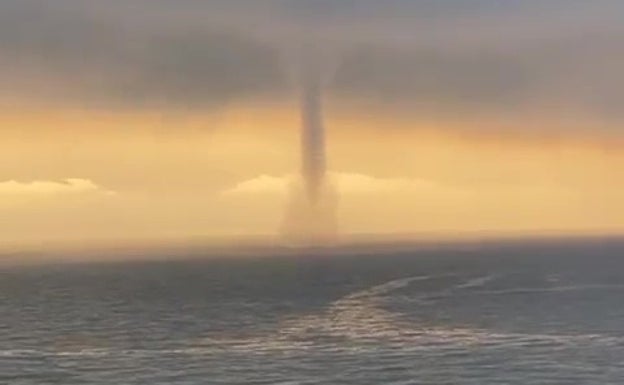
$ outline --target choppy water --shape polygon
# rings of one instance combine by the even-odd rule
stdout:
[[[623,384],[624,376],[624,243],[614,241],[570,244],[490,245],[477,248],[345,256],[261,256],[249,259],[214,259],[160,262],[43,266],[0,270],[0,384],[452,384]]]

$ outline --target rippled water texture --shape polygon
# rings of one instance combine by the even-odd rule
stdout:
[[[478,247],[370,255],[332,256],[261,256],[243,259],[198,259],[185,261],[68,265],[2,269],[0,275],[0,384],[491,384],[624,384],[624,243],[612,242],[487,245]]]

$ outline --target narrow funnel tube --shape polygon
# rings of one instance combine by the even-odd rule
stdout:
[[[318,202],[320,192],[323,187],[326,171],[325,129],[323,119],[322,92],[322,84],[319,70],[313,65],[307,65],[302,73],[301,84],[302,145],[302,175],[308,200],[312,203]]]

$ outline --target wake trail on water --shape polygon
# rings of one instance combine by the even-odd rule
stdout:
[[[464,351],[467,346],[477,346],[483,349],[531,348],[541,350],[572,348],[577,345],[618,348],[624,344],[624,337],[588,333],[582,334],[550,334],[501,332],[469,327],[431,327],[410,322],[399,312],[387,310],[385,301],[396,299],[394,294],[399,291],[410,290],[409,303],[418,306],[421,302],[430,307],[447,296],[480,295],[496,295],[593,290],[624,290],[624,285],[576,285],[541,288],[517,288],[501,290],[474,290],[486,287],[504,276],[495,274],[472,277],[441,289],[414,295],[418,284],[451,278],[459,278],[454,274],[424,275],[400,278],[353,292],[333,301],[322,312],[284,320],[274,333],[243,337],[202,338],[190,341],[187,346],[168,349],[126,349],[100,348],[68,350],[40,350],[16,349],[0,350],[0,358],[20,360],[24,359],[69,357],[77,359],[98,359],[104,357],[135,358],[153,358],[170,355],[177,356],[210,356],[228,352],[263,354],[303,352],[309,350],[333,352],[340,351],[375,349],[381,344],[389,348],[404,351],[443,352]]]

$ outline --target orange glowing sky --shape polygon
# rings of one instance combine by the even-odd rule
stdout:
[[[271,104],[233,105],[214,114],[106,113],[79,111],[16,111],[2,115],[3,134],[0,150],[0,172],[4,180],[0,185],[1,232],[5,243],[43,240],[133,239],[272,234],[276,232],[286,204],[285,188],[289,176],[298,172],[298,113],[295,105],[275,103]],[[366,115],[349,106],[332,107],[328,114],[330,168],[340,190],[339,222],[343,233],[430,234],[452,237],[468,233],[524,234],[544,232],[610,234],[624,231],[624,205],[620,198],[624,190],[624,160],[620,139],[577,130],[560,133],[550,128],[547,135],[509,129],[490,130],[496,123],[421,122],[411,114],[368,109]]]

